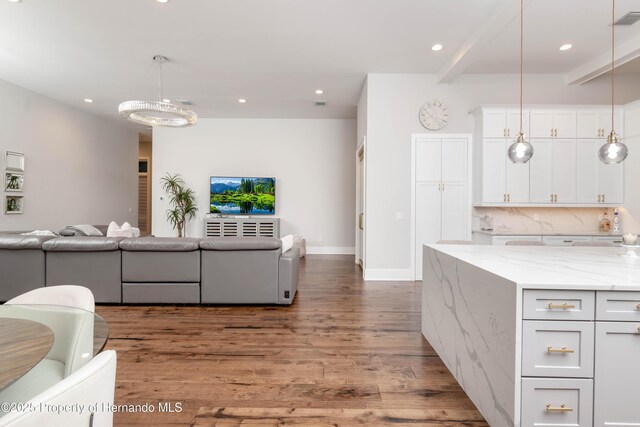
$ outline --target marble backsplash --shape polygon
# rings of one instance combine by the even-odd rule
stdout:
[[[598,231],[600,217],[606,210],[609,218],[613,219],[613,209],[599,208],[539,208],[529,207],[525,208],[505,207],[483,208],[479,207],[473,209],[473,217],[472,221],[473,229],[492,228],[497,231],[513,231],[551,233],[560,233],[584,231]],[[622,230],[625,230],[625,209],[620,210]],[[630,224],[635,222],[632,218],[628,218]]]

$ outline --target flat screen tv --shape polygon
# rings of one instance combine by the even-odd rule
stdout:
[[[275,205],[276,183],[275,178],[255,177],[210,177],[210,212],[225,215],[269,215],[275,213]]]

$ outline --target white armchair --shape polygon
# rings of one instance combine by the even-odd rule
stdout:
[[[85,365],[61,381],[50,387],[28,401],[29,406],[38,410],[32,411],[11,412],[0,418],[0,427],[106,427],[113,426],[113,413],[108,409],[114,402],[117,356],[115,351],[109,349],[99,354]],[[52,412],[53,405],[66,405],[74,410],[65,411],[60,413]]]

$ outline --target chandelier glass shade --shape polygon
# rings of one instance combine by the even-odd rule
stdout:
[[[611,74],[611,111],[612,131],[608,136],[607,141],[599,150],[598,155],[600,160],[606,164],[614,164],[623,162],[628,156],[628,147],[623,143],[621,138],[617,135],[614,129],[615,119],[614,121],[615,107],[615,0],[612,0],[612,23],[611,27],[612,35],[611,39],[612,43]]]
[[[179,105],[169,102],[162,101],[163,97],[163,79],[162,64],[168,60],[165,56],[157,55],[152,59],[159,64],[160,70],[159,101],[137,100],[122,102],[119,106],[118,111],[121,116],[131,121],[144,125],[155,127],[155,126],[170,127],[185,127],[195,125],[198,119],[196,113]]]

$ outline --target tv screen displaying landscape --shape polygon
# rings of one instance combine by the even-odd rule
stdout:
[[[275,210],[275,178],[239,177],[210,177],[210,213],[224,214],[263,215],[274,214]]]

